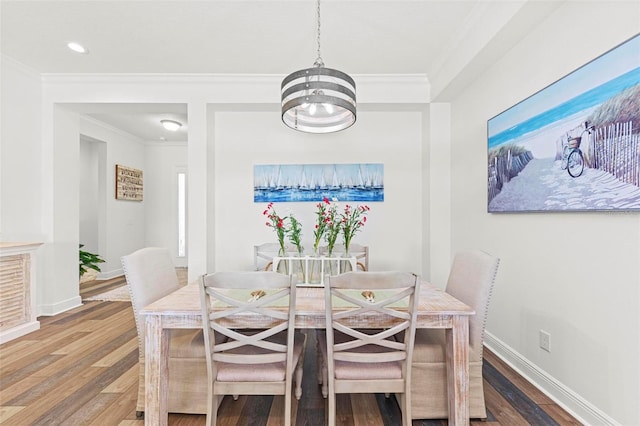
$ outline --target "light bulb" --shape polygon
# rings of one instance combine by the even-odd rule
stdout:
[[[334,110],[333,105],[327,103],[323,104],[323,105],[328,114],[333,114]]]

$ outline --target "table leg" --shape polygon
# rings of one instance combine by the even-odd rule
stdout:
[[[166,426],[168,423],[168,364],[169,342],[169,330],[163,329],[162,320],[161,316],[151,315],[145,315],[145,326],[145,425],[150,426]]]
[[[469,425],[469,332],[469,327],[468,316],[463,315],[453,317],[453,328],[446,330],[447,377],[449,425]]]

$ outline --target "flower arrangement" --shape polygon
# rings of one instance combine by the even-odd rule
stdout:
[[[326,207],[324,216],[325,218],[325,240],[327,243],[327,253],[329,257],[332,255],[333,249],[338,236],[341,230],[341,223],[338,216],[338,208],[337,204],[330,204]]]
[[[368,205],[356,206],[346,204],[340,213],[336,199],[332,203],[326,196],[320,203],[316,204],[313,250],[314,257],[318,255],[320,242],[324,239],[326,243],[326,254],[331,258],[338,236],[342,234],[345,250],[348,254],[350,244],[353,238],[367,222],[367,215],[370,210]],[[268,219],[266,225],[275,231],[280,248],[279,255],[284,257],[286,253],[285,239],[287,238],[296,247],[298,255],[302,256],[304,249],[302,245],[302,225],[293,214],[282,217],[275,210],[274,203],[270,201],[263,213]]]
[[[298,255],[302,256],[304,249],[301,242],[302,232],[301,225],[299,221],[291,214],[287,217],[289,218],[290,226],[287,230],[289,237],[289,241],[297,248]]]
[[[273,228],[276,234],[280,248],[278,253],[282,256],[286,255],[285,240],[285,236],[287,232],[284,222],[286,218],[280,217],[276,212],[272,202],[270,202],[267,207],[262,214],[268,217],[268,221],[266,222],[266,226]]]
[[[367,215],[370,209],[367,205],[354,207],[348,204],[346,204],[340,218],[341,228],[342,226],[343,241],[346,253],[348,253],[350,244],[352,239],[355,235],[365,224],[367,220]]]
[[[317,209],[315,215],[316,213],[316,222],[314,232],[314,246],[313,244],[314,256],[319,252],[319,246],[320,242],[325,234],[327,228],[326,215],[326,210],[328,205],[330,205],[330,201],[325,197],[322,202],[321,202],[316,205]]]

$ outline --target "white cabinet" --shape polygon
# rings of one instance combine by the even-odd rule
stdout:
[[[35,250],[42,244],[38,243],[16,243],[0,242],[0,344],[39,329],[41,324],[37,321],[36,310],[35,285]]]

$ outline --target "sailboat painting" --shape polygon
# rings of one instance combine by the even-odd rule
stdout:
[[[361,163],[359,164],[316,164],[294,165],[254,165],[254,202],[316,202],[327,198],[331,200],[336,199],[340,201],[384,201],[383,163]]]

